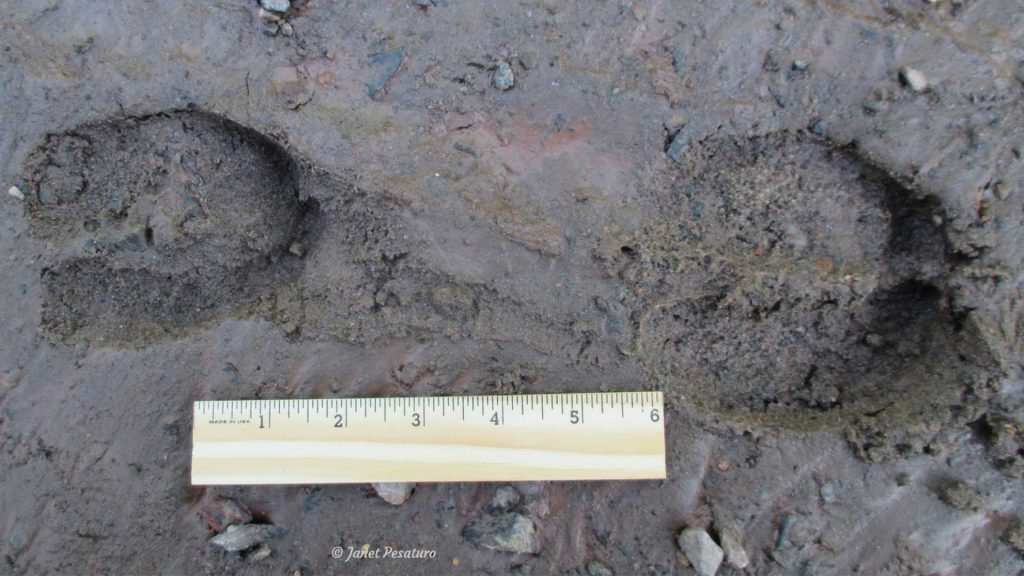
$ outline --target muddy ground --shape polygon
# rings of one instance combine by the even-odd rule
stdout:
[[[14,0],[0,13],[0,185],[0,254],[0,574],[692,574],[675,536],[686,527],[739,535],[750,566],[721,565],[719,574],[1018,574],[1024,571],[1024,359],[1024,13],[1018,1],[770,2],[626,2],[298,1],[279,16],[260,12],[257,0],[117,2]],[[538,530],[538,553],[491,550],[467,526],[490,514],[498,484],[418,485],[407,502],[393,507],[364,485],[203,489],[189,485],[191,403],[198,399],[513,393],[661,389],[666,396],[669,478],[664,482],[524,483],[514,510]],[[209,541],[231,519],[231,498],[253,522],[280,527],[260,552],[228,552]],[[333,560],[332,546],[435,549],[436,559]]]

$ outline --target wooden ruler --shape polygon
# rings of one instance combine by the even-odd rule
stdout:
[[[194,402],[192,481],[193,485],[480,481],[659,479],[666,477],[663,398],[660,392],[597,393],[490,396],[204,401]]]

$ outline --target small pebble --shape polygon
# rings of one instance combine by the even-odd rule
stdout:
[[[837,503],[837,498],[834,484],[830,483],[826,483],[821,486],[819,491],[822,501],[827,504],[831,505]]]
[[[788,99],[787,95],[779,88],[770,87],[769,91],[778,106],[782,108],[786,107]]]
[[[994,187],[994,193],[997,199],[1001,200],[1005,200],[1009,197],[1010,193],[1009,186],[1003,181],[997,181]]]
[[[884,337],[876,333],[868,333],[865,337],[865,343],[872,348],[880,348],[885,345],[885,341]]]
[[[537,554],[540,550],[540,542],[534,522],[528,517],[515,513],[508,513],[497,516],[484,516],[466,526],[462,532],[463,537],[474,544],[488,549],[505,552]]]
[[[956,480],[947,483],[939,487],[937,493],[940,499],[948,505],[956,509],[967,511],[974,511],[981,510],[984,506],[984,501],[977,491],[963,481]]]
[[[715,576],[724,558],[724,552],[714,541],[706,531],[698,528],[689,528],[682,531],[677,538],[677,544],[699,576]]]
[[[285,22],[281,24],[280,29],[281,33],[285,36],[291,36],[293,33],[293,27],[289,22]]]
[[[1022,556],[1024,556],[1024,520],[1018,519],[1016,523],[1003,533],[1002,539],[1013,548]]]
[[[22,191],[16,186],[11,186],[8,190],[8,195],[18,200],[24,200],[25,197]]]
[[[250,511],[235,500],[230,498],[215,498],[201,510],[200,515],[207,523],[208,527],[211,531],[219,533],[224,531],[229,525],[241,525],[248,524],[253,519]]]
[[[865,112],[869,114],[877,114],[886,110],[888,106],[886,101],[879,99],[868,99],[863,105]]]
[[[492,514],[497,514],[507,512],[519,504],[521,497],[518,491],[512,486],[505,485],[499,488],[496,492],[490,503],[486,506],[486,510]]]
[[[681,47],[677,47],[672,50],[673,62],[676,73],[681,75],[686,73],[688,69],[688,59],[685,50]]]
[[[375,73],[372,80],[367,85],[368,93],[371,99],[378,100],[386,94],[388,84],[391,79],[399,70],[404,60],[404,53],[399,50],[391,50],[378,53],[372,56],[370,63],[375,69]]]
[[[415,486],[415,483],[393,482],[385,482],[383,483],[372,483],[373,488],[382,499],[391,504],[396,506],[405,502],[409,497]]]
[[[681,161],[682,157],[690,150],[688,134],[684,133],[684,129],[679,129],[673,137],[666,151],[670,158],[677,162]]]
[[[290,8],[290,0],[260,0],[261,7],[267,10],[280,13],[287,12]]]
[[[514,84],[514,74],[510,65],[506,62],[501,62],[495,70],[493,78],[493,83],[496,88],[503,91],[506,91],[512,88]]]
[[[270,556],[272,552],[270,546],[264,543],[259,545],[246,555],[247,560],[252,563],[257,563]]]
[[[796,518],[794,514],[788,514],[783,520],[780,526],[777,539],[775,545],[775,550],[781,550],[787,547],[789,532],[792,527],[796,522]]]
[[[282,19],[278,15],[261,8],[258,11],[258,15],[261,21],[267,24],[271,23],[276,24]]]
[[[230,552],[239,552],[263,544],[268,540],[281,537],[285,532],[283,528],[270,524],[245,524],[243,525],[230,525],[224,532],[213,537],[210,542]]]
[[[727,562],[732,566],[741,570],[745,568],[749,565],[749,558],[743,546],[739,531],[735,526],[731,526],[722,531],[721,536],[721,545]]]
[[[902,82],[913,91],[918,93],[922,92],[928,88],[928,81],[922,72],[913,68],[905,66],[899,70],[899,75]]]
[[[614,576],[613,571],[607,566],[601,562],[597,561],[591,561],[587,566],[587,571],[590,576]]]

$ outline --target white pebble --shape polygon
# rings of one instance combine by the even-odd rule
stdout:
[[[24,200],[25,197],[23,192],[16,186],[11,186],[8,191],[8,195],[17,199],[18,200]]]
[[[387,502],[393,505],[398,506],[408,499],[415,486],[415,483],[399,482],[384,482],[382,483],[373,483],[372,486],[380,497]]]
[[[265,9],[274,12],[283,13],[288,11],[290,7],[290,0],[260,0],[260,5]]]
[[[919,70],[906,66],[900,69],[900,77],[906,86],[915,92],[922,92],[928,88],[928,82],[924,74]]]

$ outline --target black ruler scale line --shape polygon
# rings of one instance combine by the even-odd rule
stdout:
[[[661,393],[656,391],[638,391],[615,393],[581,393],[502,395],[399,397],[384,398],[310,399],[264,399],[195,401],[195,413],[208,417],[210,424],[232,423],[271,427],[274,410],[288,419],[305,411],[305,422],[311,424],[313,413],[319,414],[322,407],[324,417],[331,422],[338,417],[338,427],[349,428],[358,415],[361,405],[364,420],[368,420],[371,407],[387,423],[389,411],[395,412],[401,404],[403,415],[418,428],[433,422],[433,417],[448,418],[449,407],[453,413],[452,417],[465,421],[467,408],[479,408],[481,417],[501,425],[507,425],[509,416],[514,417],[517,402],[521,417],[529,410],[538,420],[546,421],[548,408],[558,405],[560,411],[571,424],[585,424],[591,411],[603,415],[614,412],[614,407],[619,406],[620,419],[631,419],[641,414],[646,420],[651,418],[653,410],[661,410]]]

